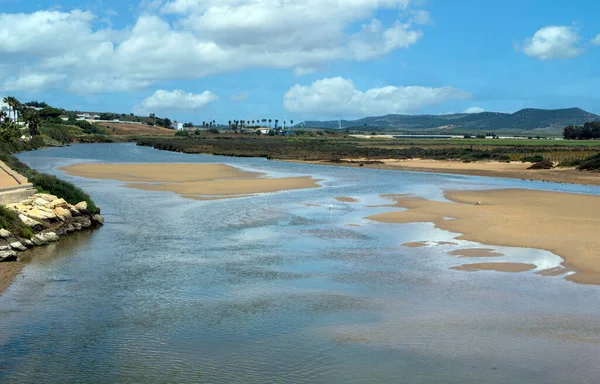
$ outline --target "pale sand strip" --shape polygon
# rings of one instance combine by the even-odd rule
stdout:
[[[412,248],[418,248],[425,247],[429,244],[427,242],[423,241],[419,242],[410,242],[402,244],[403,247]]]
[[[512,189],[508,190],[476,191],[446,191],[445,196],[454,203],[431,201],[416,197],[404,198],[396,198],[398,207],[406,208],[406,211],[385,213],[372,216],[368,218],[380,222],[398,223],[431,222],[439,228],[464,235],[457,238],[490,245],[531,248],[547,250],[565,259],[563,266],[577,272],[566,278],[572,281],[584,284],[600,284],[600,237],[598,233],[600,229],[600,196],[528,190]],[[444,217],[452,217],[456,220],[445,220]],[[478,201],[482,201],[482,205],[474,205]]]
[[[100,179],[113,179],[123,181],[133,181],[137,183],[126,183],[127,187],[146,190],[165,191],[175,192],[185,197],[200,200],[213,200],[230,197],[245,197],[252,194],[321,187],[311,176],[302,177],[276,178],[263,178],[264,173],[249,172],[233,167],[221,164],[80,164],[61,168],[64,172],[77,176]]]
[[[528,264],[505,262],[485,263],[468,264],[450,268],[452,269],[471,272],[480,271],[484,271],[511,272],[513,273],[529,271],[535,269],[536,265],[532,264]]]
[[[342,202],[346,202],[351,203],[358,202],[358,200],[354,198],[341,196],[342,197],[336,197],[335,199],[338,201]]]

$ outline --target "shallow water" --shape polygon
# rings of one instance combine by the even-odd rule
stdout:
[[[389,203],[378,196],[385,193],[413,193],[427,198],[442,199],[442,188],[473,189],[519,187],[600,194],[600,188],[500,179],[321,166],[165,152],[128,144],[101,144],[49,149],[19,155],[20,159],[36,169],[59,175],[86,189],[102,208],[107,224],[97,231],[80,233],[39,251],[0,300],[0,383],[84,382],[105,383],[175,382],[180,383],[319,383],[462,382],[595,383],[600,375],[600,287],[577,285],[558,277],[539,276],[534,272],[558,265],[562,259],[545,251],[487,246],[505,255],[501,260],[537,264],[537,270],[523,273],[469,272],[449,270],[465,261],[447,253],[453,250],[482,246],[464,241],[414,249],[400,246],[413,241],[452,241],[454,234],[435,229],[431,224],[394,225],[371,222],[362,218],[391,208],[375,207]],[[277,176],[310,175],[323,180],[321,189],[282,192],[232,200],[196,201],[170,193],[129,189],[122,182],[84,179],[61,173],[59,166],[91,161],[114,162],[201,162],[224,163]],[[336,201],[337,195],[358,198],[356,204]]]

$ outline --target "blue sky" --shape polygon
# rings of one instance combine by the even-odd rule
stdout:
[[[391,113],[432,114],[481,110],[511,112],[527,107],[546,108],[580,107],[600,115],[600,29],[595,16],[600,14],[600,5],[596,1],[580,0],[574,2],[521,0],[489,1],[463,0],[297,0],[289,3],[281,0],[184,0],[127,2],[107,0],[81,2],[66,0],[0,0],[0,95],[14,95],[23,101],[42,100],[59,107],[76,110],[151,113],[183,121],[271,118],[283,120],[353,118]]]

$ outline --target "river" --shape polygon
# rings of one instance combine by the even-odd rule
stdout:
[[[37,170],[61,176],[86,190],[101,208],[107,223],[101,229],[70,236],[37,252],[10,288],[0,298],[0,382],[5,383],[419,383],[595,383],[600,375],[600,287],[573,284],[560,277],[539,276],[534,271],[521,273],[467,272],[448,269],[461,263],[447,252],[477,245],[466,241],[424,248],[407,248],[400,245],[412,241],[450,241],[456,236],[425,223],[397,225],[370,222],[363,217],[390,210],[381,193],[411,193],[431,199],[443,199],[442,189],[530,188],[600,194],[600,188],[502,179],[297,164],[255,159],[180,154],[127,144],[89,144],[21,153],[18,158]],[[170,193],[125,188],[123,182],[80,178],[60,172],[61,165],[94,162],[194,162],[223,163],[276,176],[313,175],[323,188],[280,192],[245,198],[199,202]],[[557,265],[562,259],[545,251],[498,247],[511,261],[532,262],[541,269]],[[358,198],[357,204],[335,201],[337,195]]]

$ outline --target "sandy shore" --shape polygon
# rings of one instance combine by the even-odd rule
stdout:
[[[368,168],[436,173],[457,174],[476,176],[508,178],[564,183],[588,185],[600,185],[600,173],[582,172],[572,168],[559,168],[548,170],[531,170],[527,169],[532,163],[512,162],[508,163],[502,162],[477,162],[465,163],[458,161],[443,161],[423,159],[414,159],[408,160],[384,159],[382,164],[363,164],[363,167]],[[355,163],[334,163],[327,161],[294,161],[314,164],[359,167],[361,163],[354,159]]]
[[[0,295],[9,287],[17,275],[20,273],[24,266],[23,262],[14,261],[16,262],[6,262],[0,263]]]
[[[69,174],[83,177],[101,179],[111,179],[131,182],[126,184],[127,187],[146,190],[169,191],[177,193],[185,197],[203,200],[215,198],[240,197],[260,193],[276,192],[280,191],[320,187],[316,180],[309,177],[267,178],[261,173],[243,171],[237,168],[221,164],[161,164],[80,164],[60,169]]]
[[[351,203],[358,202],[358,200],[354,198],[350,197],[340,196],[335,198],[336,200],[342,202],[346,202]]]
[[[576,272],[566,279],[585,284],[600,284],[600,237],[598,233],[600,226],[600,196],[514,189],[507,190],[477,191],[447,191],[444,196],[452,202],[438,202],[415,197],[395,197],[397,207],[407,208],[405,211],[399,211],[370,216],[369,219],[381,222],[397,223],[432,222],[439,228],[453,232],[462,234],[459,238],[491,245],[531,248],[547,250],[563,258],[565,269]],[[466,268],[471,270],[484,268],[479,266]],[[479,200],[482,205],[475,205]],[[523,266],[515,266],[520,270]]]

